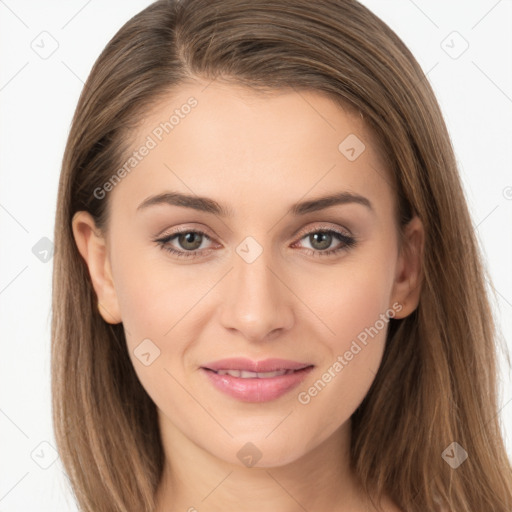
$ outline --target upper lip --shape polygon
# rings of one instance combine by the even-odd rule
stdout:
[[[313,364],[275,358],[256,361],[245,358],[231,358],[214,361],[206,364],[201,367],[215,371],[224,370],[240,370],[249,371],[257,373],[270,372],[280,370],[299,370],[311,366]]]

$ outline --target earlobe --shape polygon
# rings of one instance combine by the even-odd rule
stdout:
[[[112,277],[110,262],[105,239],[96,225],[93,218],[88,211],[80,211],[75,213],[72,220],[72,228],[75,242],[80,253],[86,262],[94,289],[98,298],[98,311],[106,322],[112,324],[117,324],[122,322],[117,298]]]
[[[422,285],[423,267],[424,227],[419,217],[414,216],[404,228],[404,236],[398,261],[391,303],[397,302],[403,306],[396,318],[404,318],[413,312],[418,307]]]

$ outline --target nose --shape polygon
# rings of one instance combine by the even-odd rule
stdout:
[[[222,290],[223,294],[220,317],[223,328],[238,334],[251,342],[269,341],[292,327],[294,321],[293,308],[293,294],[289,287],[286,277],[271,260],[269,251],[264,251],[252,262],[247,261],[235,252],[233,256],[233,269],[228,275]]]

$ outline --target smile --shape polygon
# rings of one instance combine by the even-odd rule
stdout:
[[[262,361],[253,361],[248,359],[234,358],[209,363],[199,369],[207,377],[207,381],[216,391],[242,402],[254,402],[259,403],[275,400],[285,395],[300,384],[314,367],[312,364],[280,359],[269,359]]]

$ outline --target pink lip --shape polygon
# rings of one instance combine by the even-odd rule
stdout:
[[[243,402],[264,402],[273,400],[278,398],[300,384],[312,369],[314,365],[279,359],[269,359],[262,361],[255,361],[240,359],[227,359],[209,363],[200,369],[206,374],[212,384],[220,391]],[[221,370],[242,370],[256,372],[269,372],[284,369],[290,370],[290,373],[280,376],[265,378],[248,378],[234,377],[230,375],[220,375],[215,372]]]

